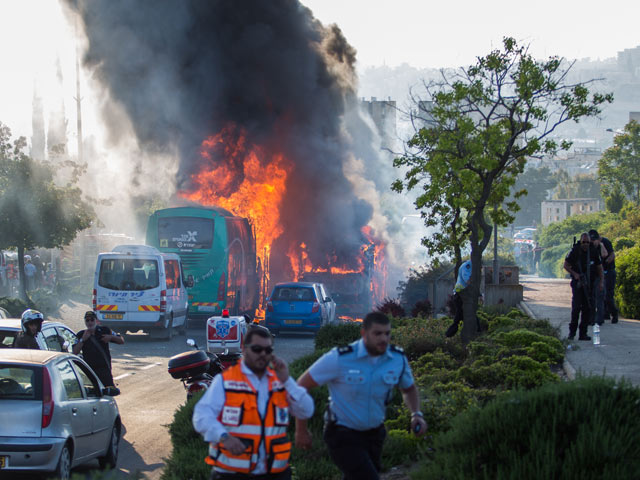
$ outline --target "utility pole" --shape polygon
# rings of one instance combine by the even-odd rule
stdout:
[[[77,18],[75,31],[76,35],[76,94],[75,101],[76,99],[77,119],[77,139],[78,161],[80,165],[83,161],[83,145],[82,122],[81,100],[80,83],[80,78],[79,55],[77,43],[77,37],[78,33],[77,24]]]
[[[494,249],[493,272],[493,283],[498,286],[499,283],[499,269],[498,246],[498,231],[497,222],[494,222],[493,236],[494,238]],[[496,209],[497,211],[497,206]]]

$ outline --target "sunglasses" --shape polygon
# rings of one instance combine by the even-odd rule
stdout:
[[[247,345],[251,350],[253,352],[257,354],[261,354],[263,351],[268,355],[272,354],[274,350],[273,347],[269,346],[265,347],[258,345]]]

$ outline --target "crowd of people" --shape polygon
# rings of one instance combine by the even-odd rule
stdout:
[[[55,270],[48,264],[43,261],[38,254],[33,256],[24,254],[24,264],[25,286],[27,291],[31,291],[40,288],[46,287],[51,288],[55,281]],[[3,263],[0,267],[0,296],[17,296],[20,288],[20,272],[17,259],[13,258],[3,258]]]
[[[580,340],[592,340],[587,333],[590,325],[602,325],[607,318],[614,324],[618,323],[618,311],[614,299],[614,292],[616,280],[615,259],[615,253],[611,242],[607,237],[602,237],[593,229],[580,235],[580,239],[565,256],[564,267],[571,277],[572,299],[568,339],[574,339],[577,332]]]

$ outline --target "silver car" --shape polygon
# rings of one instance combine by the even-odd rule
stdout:
[[[0,354],[0,479],[4,472],[52,472],[57,478],[68,479],[73,467],[97,458],[101,468],[115,468],[122,426],[118,408],[113,396],[120,392],[114,387],[104,387],[88,365],[80,358],[72,354],[42,350],[14,349],[1,349]]]

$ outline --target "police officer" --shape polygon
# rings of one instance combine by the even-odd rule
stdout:
[[[574,246],[565,258],[564,268],[571,276],[572,297],[571,314],[568,339],[573,340],[579,327],[579,340],[592,340],[587,334],[587,330],[590,323],[592,314],[590,303],[597,276],[599,280],[597,287],[602,292],[604,288],[604,277],[599,249],[592,245],[588,233],[583,233],[580,238],[580,242]],[[580,316],[580,323],[578,328],[578,320]]]
[[[314,407],[313,401],[305,389],[301,388],[290,376],[286,362],[273,354],[273,339],[268,329],[253,324],[246,333],[242,361],[215,377],[212,384],[194,408],[193,426],[210,445],[209,454],[205,462],[213,466],[211,479],[231,479],[252,478],[258,480],[288,480],[292,477],[289,462],[291,444],[287,437],[289,414],[303,418],[312,417]]]
[[[371,312],[364,318],[361,332],[362,338],[345,347],[334,348],[319,359],[300,377],[297,383],[308,390],[319,385],[328,384],[331,402],[325,415],[324,438],[333,461],[343,473],[343,479],[378,479],[381,466],[381,454],[386,432],[384,425],[385,410],[396,386],[400,388],[405,403],[411,413],[411,430],[418,435],[426,434],[427,425],[419,408],[420,401],[408,361],[401,349],[389,344],[391,328],[389,317],[379,312]],[[305,420],[297,419],[295,438],[297,447],[310,449],[312,440]]]
[[[603,323],[604,318],[611,318],[611,324],[618,323],[618,310],[615,304],[614,293],[616,280],[615,259],[615,254],[613,246],[609,239],[598,234],[597,230],[593,229],[589,231],[589,235],[592,242],[596,247],[601,249],[602,263],[604,273],[605,285],[605,291],[603,295],[598,296],[598,305],[600,309],[599,314],[599,324]]]

